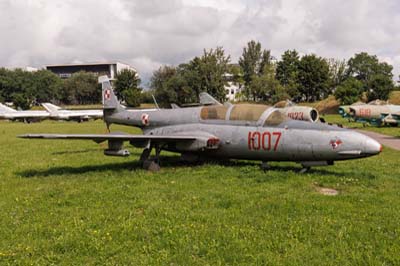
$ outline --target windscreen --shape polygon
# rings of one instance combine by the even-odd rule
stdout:
[[[264,123],[264,126],[276,126],[282,123],[283,122],[288,120],[288,117],[279,110],[275,110],[268,116]]]

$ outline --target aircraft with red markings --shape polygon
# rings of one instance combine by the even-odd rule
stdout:
[[[184,108],[145,110],[130,110],[121,105],[115,95],[109,80],[105,76],[98,78],[102,85],[104,121],[109,129],[112,124],[119,124],[137,127],[143,131],[143,135],[120,133],[98,134],[27,134],[19,137],[38,139],[65,139],[72,140],[77,139],[92,140],[98,143],[108,141],[108,149],[104,150],[104,155],[119,156],[129,156],[129,151],[124,148],[123,143],[127,142],[136,147],[144,149],[140,158],[144,167],[153,170],[159,170],[160,152],[164,150],[180,153],[183,159],[192,160],[200,160],[204,158],[223,159],[236,159],[257,160],[263,162],[263,166],[267,166],[267,162],[274,161],[292,161],[300,163],[304,172],[313,166],[333,165],[334,161],[362,158],[379,154],[382,148],[378,142],[367,136],[351,130],[319,123],[313,123],[291,119],[279,108],[258,104],[218,104]],[[150,157],[152,150],[155,150],[155,155]]]
[[[347,117],[352,119],[356,122],[360,122],[364,124],[368,123],[375,126],[387,125],[396,126],[400,123],[400,105],[382,104],[378,101],[374,101],[367,104],[358,104],[347,106],[339,106],[339,113],[343,117]]]

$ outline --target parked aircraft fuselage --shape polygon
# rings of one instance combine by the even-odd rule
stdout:
[[[233,106],[227,109],[223,116],[218,116],[212,107],[202,107],[146,111],[124,111],[113,114],[105,115],[107,124],[114,123],[141,127],[145,135],[152,135],[197,134],[201,132],[218,138],[218,149],[196,150],[196,147],[190,147],[175,145],[167,146],[162,149],[184,153],[204,153],[208,156],[221,158],[246,159],[269,161],[328,161],[343,160],[370,156],[381,152],[381,145],[377,142],[362,134],[349,130],[320,123],[314,123],[285,119],[281,122],[272,125],[268,123],[268,117],[274,112],[279,112],[278,109],[272,108],[266,109],[258,119],[248,120],[231,120]],[[214,113],[210,116],[210,111]]]

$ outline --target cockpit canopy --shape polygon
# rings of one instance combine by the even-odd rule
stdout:
[[[263,125],[264,127],[269,126],[276,126],[290,119],[283,113],[279,110],[275,110],[271,112],[265,120]]]
[[[200,114],[200,118],[203,120],[217,120],[234,121],[253,122],[253,124],[260,120],[263,114],[267,112],[271,112],[266,118],[263,124],[265,126],[275,126],[280,124],[288,119],[281,111],[277,110],[271,110],[272,107],[266,105],[254,104],[237,104],[239,105],[226,106],[216,105],[210,106],[206,106],[202,107]]]

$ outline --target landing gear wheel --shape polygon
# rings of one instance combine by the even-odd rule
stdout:
[[[159,158],[161,150],[161,148],[160,146],[156,144],[154,147],[156,151],[156,154],[154,158],[150,159],[149,158],[153,147],[151,146],[148,148],[144,149],[141,155],[140,160],[142,163],[143,161],[143,168],[150,171],[155,172],[160,170],[160,162]]]
[[[264,161],[266,162],[262,162],[261,165],[261,169],[265,172],[269,170],[270,169],[270,165],[269,167],[268,162]]]
[[[160,166],[158,162],[155,161],[157,160],[148,159],[143,162],[143,167],[144,169],[152,172],[156,172],[160,170]]]

